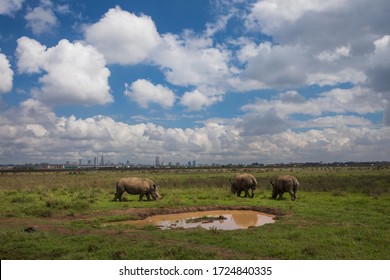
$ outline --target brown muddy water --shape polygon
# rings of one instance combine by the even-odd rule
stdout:
[[[237,229],[246,229],[250,227],[256,227],[275,222],[274,218],[277,216],[250,210],[215,210],[213,211],[202,211],[160,215],[151,216],[143,220],[136,220],[117,222],[114,224],[126,224],[133,225],[137,227],[143,227],[149,225],[159,226],[162,229],[185,228],[192,228],[201,227],[207,229],[234,230]]]

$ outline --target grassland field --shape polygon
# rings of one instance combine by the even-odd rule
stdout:
[[[364,259],[390,259],[390,167],[368,167],[330,167],[227,169],[187,169],[86,171],[30,172],[0,173],[0,259],[76,259],[104,260],[115,259],[302,259]],[[148,215],[206,209],[231,209],[240,207],[266,211],[278,215],[275,223],[253,228],[229,231],[217,230],[206,230],[201,228],[162,230],[154,226],[138,227],[114,224],[107,226],[110,222],[144,218]],[[138,196],[125,194],[125,202],[114,202],[115,183],[119,178],[128,176],[149,177],[160,185],[160,193],[164,198],[157,201],[138,201]],[[291,201],[287,193],[283,199],[271,199],[270,178],[280,174],[292,174],[301,182],[296,201]],[[229,180],[235,172],[249,172],[257,178],[259,185],[253,198],[238,197],[231,193]]]

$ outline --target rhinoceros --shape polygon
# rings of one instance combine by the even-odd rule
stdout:
[[[161,198],[160,194],[158,192],[158,187],[152,179],[145,178],[129,177],[127,178],[121,178],[116,184],[116,191],[114,201],[118,200],[122,202],[122,196],[125,191],[130,194],[135,195],[139,194],[139,200],[140,202],[145,194],[149,201],[150,199],[150,194],[154,200]]]
[[[293,176],[289,175],[282,175],[277,177],[273,182],[271,179],[272,191],[272,198],[277,198],[278,194],[281,199],[284,193],[284,192],[288,192],[290,195],[293,202],[296,198],[296,193],[298,189],[299,185],[299,183],[297,179]]]
[[[245,197],[249,197],[249,190],[250,188],[252,192],[251,197],[252,199],[254,195],[254,189],[255,191],[257,185],[257,181],[255,177],[253,175],[246,173],[238,173],[234,175],[233,179],[230,179],[231,187],[231,191],[233,194],[237,194],[237,196],[240,196],[242,191],[246,192],[245,193]]]

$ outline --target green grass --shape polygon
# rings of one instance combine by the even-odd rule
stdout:
[[[362,168],[303,168],[236,170],[230,169],[201,170],[107,171],[93,171],[81,173],[66,172],[24,173],[0,173],[0,193],[2,200],[0,207],[0,259],[389,259],[390,240],[388,236],[390,228],[390,169]],[[110,222],[137,219],[136,210],[152,209],[155,213],[172,208],[208,207],[213,205],[228,206],[262,206],[277,209],[279,214],[276,223],[248,229],[230,231],[197,229],[185,229],[161,230],[155,227],[136,228],[132,226],[120,225],[104,226]],[[160,193],[165,197],[159,201],[138,201],[138,196],[124,195],[126,202],[113,202],[116,180],[126,176],[140,176],[152,178],[160,185]],[[296,202],[291,201],[288,194],[281,200],[271,199],[270,179],[277,174],[293,174],[301,182]],[[253,199],[235,197],[229,190],[229,179],[236,171],[249,171],[258,179],[259,185]],[[23,230],[31,226],[35,228],[35,232],[27,232]]]

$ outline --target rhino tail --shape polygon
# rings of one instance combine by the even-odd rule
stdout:
[[[256,178],[253,177],[252,179],[251,194],[251,198],[255,197],[254,196],[254,190],[255,190],[258,183],[257,182]]]
[[[252,180],[255,185],[259,184],[258,183],[256,178],[253,178]]]

